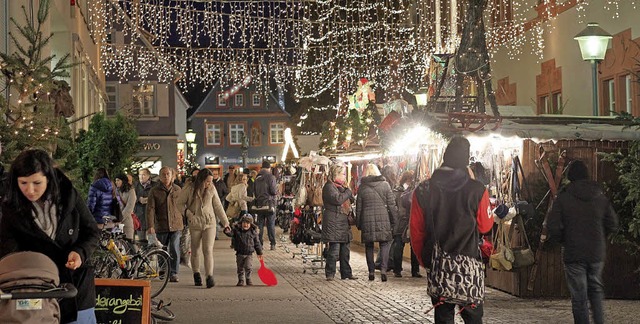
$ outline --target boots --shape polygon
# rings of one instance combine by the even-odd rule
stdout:
[[[248,286],[252,286],[253,284],[251,279],[250,278],[246,278],[246,285]]]
[[[202,281],[201,274],[196,272],[197,273],[193,273],[194,281],[195,286],[202,286]]]
[[[243,279],[239,279],[236,285],[237,286],[244,286],[245,283]]]

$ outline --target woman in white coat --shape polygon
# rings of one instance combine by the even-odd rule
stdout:
[[[230,229],[226,214],[216,190],[213,184],[213,175],[210,170],[205,168],[200,171],[194,181],[183,188],[180,194],[178,202],[178,206],[186,206],[185,214],[188,220],[188,224],[191,235],[191,262],[193,273],[195,286],[202,286],[202,278],[200,272],[200,253],[203,253],[207,288],[211,288],[215,285],[213,274],[214,261],[213,258],[213,249],[215,241],[216,231],[216,223],[220,222],[224,227],[224,232],[229,233]]]

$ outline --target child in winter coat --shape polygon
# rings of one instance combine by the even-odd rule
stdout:
[[[240,221],[234,224],[232,231],[232,237],[233,245],[236,251],[236,257],[238,280],[237,286],[244,286],[246,278],[246,285],[249,286],[253,285],[251,278],[252,266],[252,256],[255,251],[259,260],[262,260],[263,251],[258,237],[257,226],[253,222],[252,215],[246,214],[241,217]]]

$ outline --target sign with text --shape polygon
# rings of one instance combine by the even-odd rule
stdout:
[[[96,289],[96,301],[95,312],[97,320],[97,324],[120,324],[127,323],[144,324],[149,323],[150,311],[150,282],[143,280],[109,279],[95,279]]]

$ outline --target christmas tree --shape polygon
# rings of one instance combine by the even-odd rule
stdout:
[[[30,19],[24,6],[22,8],[26,23],[23,27],[12,17],[11,22],[20,34],[8,33],[16,52],[8,54],[0,53],[0,71],[5,79],[6,88],[9,99],[0,94],[0,113],[3,120],[0,124],[0,143],[3,148],[3,153],[0,157],[0,162],[7,165],[25,148],[38,147],[49,150],[62,168],[66,162],[66,155],[71,154],[72,136],[69,125],[64,117],[71,117],[74,112],[69,93],[70,88],[66,82],[58,79],[69,77],[68,70],[72,65],[67,63],[69,53],[60,59],[51,67],[55,55],[45,56],[44,50],[53,35],[43,36],[42,28],[47,19],[49,11],[49,0],[42,0],[35,20]]]

